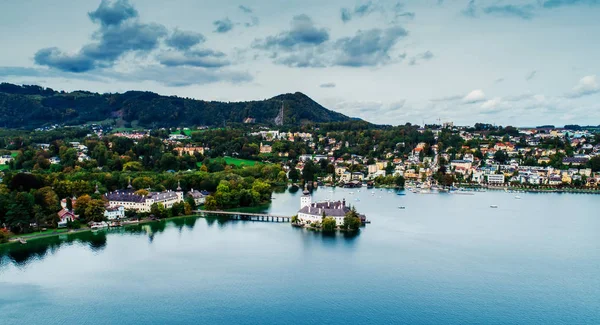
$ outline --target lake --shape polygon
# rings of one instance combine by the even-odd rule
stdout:
[[[600,324],[600,196],[569,194],[517,194],[498,192],[479,192],[474,195],[430,195],[407,193],[406,197],[384,190],[321,189],[313,192],[313,200],[345,199],[373,222],[357,233],[329,236],[279,223],[232,221],[187,217],[106,232],[76,234],[31,241],[26,245],[0,248],[0,320],[5,324],[335,324]],[[301,192],[276,192],[269,213],[291,215],[298,211]]]

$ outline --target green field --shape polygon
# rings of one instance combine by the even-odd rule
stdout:
[[[182,134],[187,136],[191,136],[192,132],[193,131],[188,129],[186,130],[176,131],[170,134],[173,135],[177,135]]]
[[[250,160],[241,159],[229,157],[226,157],[224,158],[227,164],[230,165],[232,164],[236,166],[240,166],[243,164],[246,166],[253,166],[257,164],[259,164],[259,162]]]
[[[11,154],[12,157],[15,158],[17,157],[18,153],[18,151],[12,151]]]
[[[243,164],[245,166],[254,166],[258,164],[262,164],[261,162],[250,160],[236,158],[230,157],[224,157],[224,159],[227,165],[234,165],[238,167],[239,167]],[[202,162],[197,162],[197,167],[201,167],[202,166]]]
[[[10,167],[9,165],[0,165],[0,171],[8,170]]]

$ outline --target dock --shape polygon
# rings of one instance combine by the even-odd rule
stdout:
[[[286,223],[290,223],[292,218],[291,216],[286,216],[269,214],[251,213],[242,212],[226,211],[195,210],[193,213],[203,217],[216,216],[225,216],[232,220],[241,220],[252,221]]]

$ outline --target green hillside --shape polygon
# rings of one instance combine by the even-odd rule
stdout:
[[[283,104],[284,110],[284,125],[294,125],[310,122],[318,123],[347,121],[352,120],[345,115],[326,109],[302,93],[280,95],[266,100],[243,102],[222,102],[198,100],[173,96],[162,96],[151,92],[129,91],[122,94],[102,94],[83,91],[65,92],[37,86],[24,86],[2,83],[0,87],[0,127],[15,128],[32,128],[55,124],[76,125],[95,122],[109,123],[121,127],[133,124],[143,127],[195,126],[199,125],[216,126],[226,123],[242,123],[246,117],[254,118],[258,124],[273,124]]]

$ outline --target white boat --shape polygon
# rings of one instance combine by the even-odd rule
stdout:
[[[516,197],[515,195],[515,199],[521,199],[521,197],[517,195]]]
[[[108,223],[104,222],[96,222],[98,223],[93,223],[90,228],[93,230],[98,229],[107,228],[109,227]]]
[[[490,205],[490,208],[498,208],[498,205]]]

